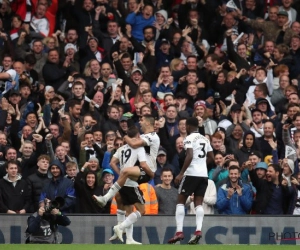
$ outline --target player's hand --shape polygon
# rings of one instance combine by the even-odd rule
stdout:
[[[182,175],[181,173],[177,175],[174,182],[175,182],[176,185],[179,185],[183,177],[183,173]]]

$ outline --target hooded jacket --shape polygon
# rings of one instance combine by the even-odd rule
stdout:
[[[275,114],[274,111],[272,111],[269,101],[265,98],[259,98],[256,100],[256,107],[258,110],[258,105],[257,103],[262,102],[260,101],[265,100],[267,104],[267,111],[265,112],[264,113],[269,117],[273,116]]]
[[[93,195],[99,196],[100,195],[104,195],[103,190],[98,184],[96,172],[93,172],[96,181],[94,185],[94,188],[89,187],[86,182],[86,177],[88,173],[90,174],[92,172],[83,173],[84,172],[79,172],[76,177],[75,180],[75,187],[76,193],[80,202],[79,207],[79,212],[82,213],[105,213],[109,214],[110,212],[110,202],[103,208],[99,207],[95,202],[92,197],[93,197]]]
[[[63,167],[60,161],[58,160],[54,160],[50,165],[49,170],[54,165],[60,168],[61,172],[60,176],[56,179],[52,178],[48,183],[46,183],[41,193],[40,197],[39,202],[43,202],[46,198],[51,200],[52,202],[56,197],[60,197],[64,198],[65,202],[64,206],[60,207],[60,211],[65,212],[71,212],[76,201],[75,191],[73,181],[64,177],[63,172]]]
[[[8,178],[8,173],[4,178],[0,180],[0,213],[7,213],[8,209],[16,212],[24,209],[26,212],[30,211],[30,195],[28,191],[28,187],[26,181],[22,179],[21,175],[18,175],[16,180],[17,181],[13,182]]]
[[[255,134],[251,131],[249,130],[244,133],[243,140],[243,145],[239,150],[235,152],[235,157],[236,157],[238,161],[240,166],[246,161],[248,161],[249,156],[251,152],[258,149],[255,139]],[[246,147],[246,143],[245,142],[247,135],[250,135],[248,134],[252,135],[254,142],[253,140],[253,145],[249,148]]]

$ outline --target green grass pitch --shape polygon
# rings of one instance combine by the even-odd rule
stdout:
[[[167,250],[188,250],[192,249],[211,250],[275,250],[279,249],[290,250],[299,249],[299,246],[293,245],[295,246],[283,245],[281,246],[277,245],[178,245],[138,245],[140,246],[132,245],[109,244],[101,245],[83,244],[53,245],[38,245],[30,244],[32,245],[20,244],[2,244],[0,247],[1,250],[62,250],[94,250],[98,249],[113,250],[156,250],[160,249]]]

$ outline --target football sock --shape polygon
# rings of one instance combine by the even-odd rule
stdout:
[[[182,232],[183,230],[183,224],[185,213],[184,205],[182,204],[177,204],[176,209],[175,216],[177,228],[176,232]]]
[[[121,188],[117,182],[115,182],[109,190],[108,193],[103,196],[104,197],[106,202],[114,197],[116,194]]]
[[[126,236],[127,240],[133,240],[133,225],[132,223],[129,227],[125,228]]]
[[[118,224],[120,224],[126,219],[125,216],[126,212],[122,210],[118,209],[117,210],[117,220]]]
[[[195,209],[196,213],[196,231],[201,231],[202,227],[203,220],[204,216],[204,212],[203,207],[202,205],[198,205]]]
[[[120,229],[123,230],[133,224],[137,221],[137,219],[141,217],[141,215],[139,211],[134,211],[136,212],[132,212],[120,225]]]

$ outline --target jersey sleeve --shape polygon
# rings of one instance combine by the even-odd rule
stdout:
[[[139,147],[137,152],[138,156],[138,161],[141,162],[146,162],[147,161],[146,156],[146,154],[144,148],[140,147],[140,149]]]
[[[140,138],[148,145],[146,146],[150,146],[152,141],[149,135],[146,135]]]
[[[189,148],[193,148],[192,141],[190,137],[189,136],[185,138],[184,143],[184,149],[187,150]]]
[[[207,144],[207,152],[209,152],[213,151],[213,150],[210,143],[208,141]]]

